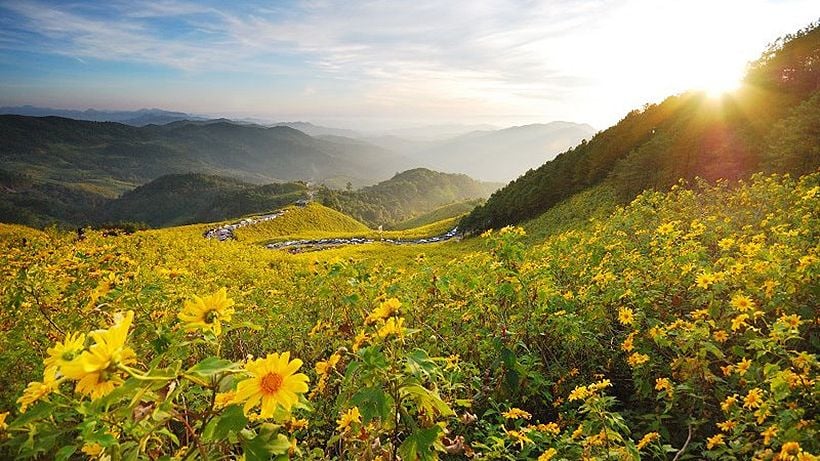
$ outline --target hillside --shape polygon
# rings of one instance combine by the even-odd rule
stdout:
[[[820,29],[815,25],[777,43],[750,67],[744,86],[733,95],[717,100],[700,93],[685,93],[631,112],[617,124],[536,169],[531,170],[491,196],[485,205],[476,209],[462,221],[463,228],[469,231],[496,228],[534,218],[572,195],[607,181],[619,203],[625,203],[646,188],[665,189],[682,179],[691,180],[698,176],[707,180],[744,178],[759,170],[788,172],[797,175],[813,171],[820,165],[818,115],[820,108],[820,67],[816,64],[820,58]]]
[[[308,197],[306,184],[300,183],[288,183],[261,185],[253,185],[229,178],[198,174],[184,174],[163,176],[124,194],[117,199],[109,202],[93,213],[94,222],[116,222],[123,221],[142,222],[154,227],[163,227],[186,224],[219,221],[254,213],[269,211]]]
[[[319,191],[317,199],[325,205],[343,212],[373,227],[386,226],[410,219],[432,211],[442,206],[471,199],[484,198],[498,188],[498,184],[477,181],[465,175],[442,173],[422,168],[418,168],[399,173],[388,180],[354,191],[341,191],[324,188]]]
[[[32,117],[5,115],[0,117],[0,160],[5,173],[0,175],[0,191],[4,199],[2,221],[39,225],[51,222],[81,224],[90,220],[89,211],[107,200],[164,175],[170,174],[199,173],[232,177],[256,184],[301,180],[317,181],[342,175],[351,178],[359,184],[371,184],[390,175],[401,161],[393,154],[381,148],[359,141],[316,139],[288,127],[265,128],[257,125],[244,125],[226,122],[176,122],[161,126],[134,127],[118,123],[81,121],[54,117]]]
[[[406,448],[423,423],[444,436],[437,421],[463,437],[450,445],[486,458],[533,459],[535,454],[559,452],[562,459],[607,458],[611,452],[635,454],[627,459],[669,460],[671,453],[685,453],[691,459],[765,458],[773,452],[817,453],[816,420],[818,362],[813,337],[816,320],[820,174],[796,178],[758,175],[734,189],[721,185],[642,194],[629,205],[593,223],[581,223],[536,245],[527,245],[520,229],[507,229],[458,243],[423,247],[366,245],[297,256],[254,245],[254,235],[231,243],[203,239],[198,225],[113,237],[91,230],[81,241],[73,234],[0,225],[0,302],[9,308],[0,310],[0,362],[15,372],[0,374],[0,403],[9,436],[0,448],[0,457],[54,458],[99,440],[138,455],[139,448],[130,438],[144,435],[144,422],[160,441],[157,452],[197,454],[197,448],[180,448],[175,440],[185,435],[183,411],[211,412],[224,438],[203,437],[202,450],[215,455],[260,452],[229,437],[277,425],[245,418],[241,401],[215,407],[213,398],[232,398],[235,383],[221,389],[214,380],[246,379],[248,358],[284,352],[309,383],[298,392],[308,398],[312,408],[293,407],[291,416],[311,425],[297,429],[297,448],[322,460],[350,452],[326,442],[349,434],[337,422],[352,403],[369,425],[367,440]],[[54,389],[44,387],[44,360],[74,337],[60,334],[56,328],[108,338],[119,329],[120,349],[135,357],[103,390],[91,395],[76,378],[62,379]],[[338,213],[316,204],[292,211],[295,227],[311,221],[313,229],[340,231]],[[202,299],[217,304],[217,323],[191,320],[180,314]],[[207,416],[193,417],[190,426],[199,434],[210,434]],[[172,386],[180,397],[162,401],[172,412],[152,407]],[[400,438],[393,438],[395,426],[384,421],[402,411]],[[611,421],[610,448],[601,443],[601,425]],[[389,397],[397,382],[408,401],[403,403]],[[275,232],[291,234],[305,231],[282,222]],[[518,428],[528,427],[526,444],[517,444]],[[100,431],[88,435],[88,419],[93,418]],[[275,449],[284,454],[291,444],[284,439]],[[358,431],[347,446],[362,446]],[[80,340],[76,350],[84,354],[90,345]],[[761,432],[776,426],[776,435],[766,438]],[[133,408],[152,413],[150,421]]]
[[[389,229],[402,230],[410,229],[431,224],[443,220],[460,217],[467,214],[475,208],[483,203],[483,199],[471,199],[460,202],[457,202],[442,206],[426,213],[390,226]]]
[[[296,237],[347,235],[351,233],[367,233],[371,230],[365,225],[346,215],[317,203],[313,202],[303,207],[295,206],[287,208],[286,212],[280,217],[269,221],[238,229],[234,232],[235,238],[241,242],[262,242],[285,236]]]

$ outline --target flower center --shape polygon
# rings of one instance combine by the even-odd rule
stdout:
[[[64,351],[61,357],[64,361],[68,362],[73,360],[76,356],[76,351],[70,350],[66,351]]]
[[[207,324],[211,324],[215,321],[216,321],[219,315],[217,311],[215,310],[210,310],[205,313],[204,318],[204,322]]]
[[[267,394],[272,394],[277,392],[281,387],[283,382],[283,378],[280,374],[274,373],[267,373],[262,379],[260,385],[262,391]]]

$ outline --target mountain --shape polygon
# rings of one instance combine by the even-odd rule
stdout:
[[[388,177],[406,164],[400,157],[384,149],[361,141],[345,139],[317,139],[291,128],[240,124],[227,121],[178,121],[167,124],[136,127],[118,123],[81,121],[57,117],[36,117],[1,115],[0,122],[0,190],[4,199],[0,220],[38,225],[53,222],[76,224],[88,222],[89,210],[138,186],[168,174],[198,173],[231,177],[241,181],[258,184],[297,181],[323,182],[326,178],[344,177],[358,185],[371,184]]]
[[[535,124],[490,131],[476,131],[434,144],[416,153],[413,158],[434,169],[441,171],[463,173],[475,178],[491,181],[508,181],[554,157],[558,153],[594,135],[595,131],[590,125],[565,122],[552,122],[545,124]]]
[[[796,175],[812,172],[820,166],[820,31],[817,24],[772,45],[749,69],[741,89],[729,96],[714,100],[703,93],[690,92],[668,98],[663,102],[632,111],[617,124],[522,176],[498,191],[462,221],[462,229],[474,232],[521,222],[536,217],[577,193],[594,189],[604,192],[620,203],[627,202],[645,189],[666,189],[682,179],[689,181],[701,178],[711,181],[721,179],[738,180],[758,171],[787,172]]]
[[[321,126],[306,122],[296,121],[298,122],[283,122],[277,123],[271,126],[284,126],[299,130],[311,136],[323,136],[327,135],[334,136],[338,136],[350,138],[358,138],[362,136],[361,134],[353,130]]]
[[[373,227],[381,225],[388,226],[425,214],[442,206],[471,199],[485,198],[501,185],[477,181],[463,174],[451,174],[438,172],[423,168],[416,168],[398,174],[386,181],[354,191],[343,191],[321,188],[316,199],[325,205],[349,215]]]
[[[558,153],[594,135],[595,131],[590,125],[565,122],[552,122],[544,124],[534,124],[501,129],[473,131],[444,139],[436,139],[432,136],[426,139],[400,137],[395,135],[385,135],[361,138],[370,143],[392,151],[412,160],[417,164],[439,171],[462,173],[478,179],[501,182],[508,181],[554,157]]]
[[[101,111],[93,109],[84,110],[58,109],[29,106],[0,107],[0,114],[31,116],[37,117],[54,116],[79,120],[105,122],[116,122],[134,126],[143,126],[151,124],[163,124],[183,120],[205,120],[204,118],[185,113],[169,111],[158,109],[142,109],[134,111]]]
[[[224,177],[198,174],[183,174],[179,175],[165,175],[124,194],[115,200],[106,203],[93,213],[95,222],[142,222],[154,227],[163,227],[194,223],[213,222],[271,210],[308,198],[308,189],[304,183],[291,183],[255,185]]]
[[[359,141],[340,141],[314,138],[289,127],[266,128],[256,125],[242,125],[225,121],[207,122],[180,121],[160,126],[134,127],[118,123],[81,121],[56,117],[33,117],[6,115],[0,117],[0,158],[5,172],[28,176],[31,181],[87,191],[111,198],[165,174],[193,172],[229,176],[256,184],[300,180],[321,182],[325,177],[345,175],[367,185],[388,177],[397,169],[397,156],[387,150]]]

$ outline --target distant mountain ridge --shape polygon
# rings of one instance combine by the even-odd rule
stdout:
[[[509,181],[555,157],[559,153],[594,135],[596,131],[591,125],[557,121],[544,124],[533,124],[489,131],[475,131],[433,145],[423,149],[412,157],[438,171],[463,173],[478,179],[490,181]]]
[[[145,126],[151,124],[159,125],[182,120],[206,120],[206,118],[181,112],[163,110],[154,108],[131,111],[118,110],[114,111],[99,110],[93,109],[82,110],[46,108],[27,105],[25,106],[12,106],[0,107],[0,115],[17,115],[38,117],[53,116],[79,120],[103,122],[116,122],[134,126]]]

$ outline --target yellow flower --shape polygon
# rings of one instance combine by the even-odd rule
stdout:
[[[743,407],[749,409],[758,408],[761,406],[763,393],[762,390],[758,388],[755,388],[750,390],[744,398],[744,402]]]
[[[354,342],[352,346],[352,350],[355,354],[357,352],[368,338],[368,336],[364,331],[360,331],[356,336],[354,339]]]
[[[339,361],[341,357],[338,353],[333,353],[328,359],[327,361],[320,361],[315,364],[315,369],[318,375],[325,375],[329,373],[335,366]]]
[[[568,401],[583,400],[587,398],[590,394],[590,393],[586,386],[578,386],[570,393],[568,397]]]
[[[508,432],[505,428],[505,431],[509,437],[519,444],[520,448],[524,449],[523,448],[525,444],[534,442],[531,439],[527,437],[525,433],[515,430],[509,430]]]
[[[726,399],[721,403],[721,407],[722,411],[727,412],[736,404],[737,400],[737,395],[727,396]]]
[[[771,425],[764,431],[760,434],[764,437],[764,442],[765,446],[770,444],[772,438],[776,436],[778,429],[776,425]]]
[[[355,407],[350,408],[347,412],[343,413],[337,421],[337,430],[340,432],[344,432],[354,423],[361,424],[361,416],[360,411],[357,406],[353,406]]]
[[[784,443],[781,447],[781,450],[779,455],[781,460],[790,460],[795,458],[800,455],[802,451],[798,442],[794,441]]]
[[[382,338],[384,338],[392,334],[394,334],[399,337],[403,337],[404,330],[403,325],[405,319],[400,317],[401,318],[392,318],[388,319],[386,323],[378,330],[377,335]]]
[[[747,296],[739,293],[734,295],[731,301],[731,305],[736,309],[741,312],[745,312],[754,308],[755,304],[753,300]]]
[[[134,315],[133,311],[128,311],[125,316],[116,321],[112,327],[106,330],[93,331],[90,335],[95,342],[89,349],[72,361],[63,365],[62,372],[67,378],[78,381],[75,388],[76,392],[88,395],[95,399],[108,394],[119,384],[123,381],[119,375],[119,366],[129,364],[135,361],[135,355],[133,350],[125,344]]]
[[[2,412],[4,413],[0,413],[0,431],[5,431],[8,427],[8,423],[7,425],[6,420],[9,414],[9,412]]]
[[[732,420],[728,420],[721,423],[716,424],[719,429],[724,432],[729,432],[733,430],[737,425],[737,422]]]
[[[522,418],[528,421],[531,417],[531,414],[525,411],[518,408],[513,408],[503,413],[502,412],[502,416],[507,419],[518,419]]]
[[[183,310],[177,315],[178,319],[186,323],[185,327],[188,331],[193,330],[210,331],[215,335],[220,335],[222,330],[222,322],[230,322],[232,316],[235,310],[230,307],[234,305],[234,301],[227,297],[227,289],[223,287],[212,295],[201,298],[197,296],[193,296],[193,301],[185,301]]]
[[[100,444],[96,443],[85,443],[82,448],[81,451],[85,454],[89,456],[94,457],[99,456],[103,452],[103,448]]]
[[[740,314],[732,320],[732,324],[731,327],[732,331],[736,331],[747,326],[746,321],[747,320],[749,316],[746,314]]]
[[[636,332],[631,332],[624,341],[621,346],[621,349],[626,352],[630,352],[633,350],[634,346],[633,341],[634,341],[634,337],[636,334]]]
[[[233,403],[236,394],[235,391],[229,391],[227,392],[217,393],[214,400],[214,409],[217,410],[224,408]]]
[[[548,461],[552,460],[557,453],[557,450],[554,448],[550,448],[545,451],[538,457],[537,461]]]
[[[55,367],[59,368],[75,359],[84,349],[85,335],[77,333],[78,334],[68,334],[65,338],[63,342],[59,342],[47,350],[48,356],[44,361],[45,367]]]
[[[738,374],[742,376],[747,372],[752,362],[748,359],[744,358],[735,366],[735,369]]]
[[[669,222],[671,223],[666,223],[661,225],[657,227],[656,231],[658,234],[665,235],[670,233],[674,231],[675,229],[675,223],[673,222]]]
[[[697,286],[704,289],[708,289],[710,285],[716,281],[717,277],[712,274],[707,272],[703,272],[696,277],[696,282]]]
[[[636,446],[638,450],[641,450],[651,443],[659,439],[659,433],[655,432],[650,432],[643,436]]]
[[[658,391],[665,391],[669,394],[672,394],[673,390],[670,380],[667,378],[663,377],[661,378],[657,378],[655,388]]]
[[[365,320],[365,324],[369,324],[374,323],[380,320],[383,320],[398,313],[402,303],[396,298],[391,298],[381,303],[376,309],[374,309]]]
[[[713,338],[720,343],[722,343],[728,340],[728,334],[723,330],[714,331]]]
[[[545,424],[531,425],[527,427],[532,430],[536,430],[543,433],[550,433],[557,436],[560,432],[560,427],[554,422],[550,422]]]
[[[272,416],[278,404],[288,412],[298,400],[298,395],[308,391],[308,377],[304,374],[295,372],[301,367],[303,362],[299,359],[290,360],[290,352],[267,354],[265,359],[260,358],[249,362],[245,365],[245,371],[251,377],[240,382],[237,387],[234,403],[244,402],[244,410],[246,414],[254,407],[261,404],[260,416],[265,419]]]
[[[578,439],[583,433],[584,432],[583,425],[579,425],[573,432],[571,435],[572,440],[573,439]]]
[[[648,355],[643,354],[636,352],[628,357],[627,361],[629,365],[635,367],[647,362],[649,359]]]
[[[291,417],[291,418],[286,424],[288,431],[292,433],[299,430],[307,428],[309,425],[309,421],[306,419],[299,419]]]
[[[611,381],[608,379],[604,379],[600,381],[599,381],[588,386],[589,391],[592,392],[596,392],[605,388],[610,387],[611,387]]]
[[[716,435],[708,438],[707,441],[707,449],[712,449],[716,447],[724,444],[724,435],[722,434],[718,434]]]
[[[784,315],[779,318],[778,321],[779,322],[790,328],[796,328],[800,326],[801,320],[800,316],[796,314],[790,315]]]
[[[619,308],[618,318],[619,322],[625,325],[632,325],[634,322],[634,314],[631,308],[624,307]]]
[[[56,374],[57,370],[54,366],[45,369],[43,380],[42,382],[32,382],[28,384],[21,397],[16,400],[20,407],[20,412],[25,413],[28,407],[49,394],[58,388],[60,381],[56,379]]]

